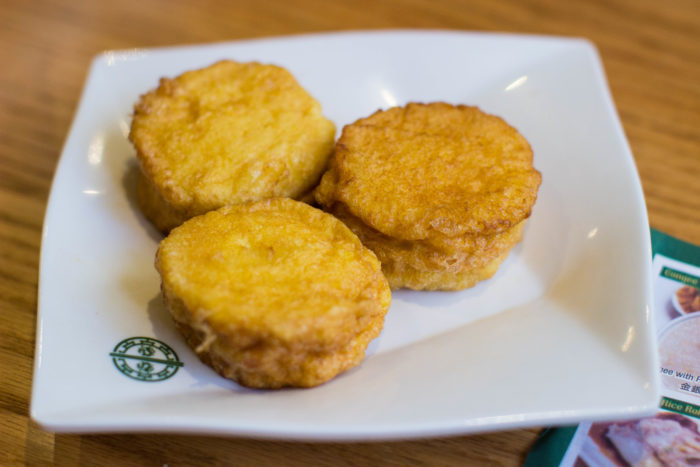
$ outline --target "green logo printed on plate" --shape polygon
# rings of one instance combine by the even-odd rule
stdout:
[[[147,337],[133,337],[121,341],[110,354],[115,367],[126,376],[140,381],[153,382],[165,380],[173,376],[183,364],[173,349],[163,342]]]

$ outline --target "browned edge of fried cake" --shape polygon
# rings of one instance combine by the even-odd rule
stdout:
[[[476,107],[461,105],[455,106],[440,102],[431,104],[411,103],[405,107],[382,110],[344,127],[328,169],[315,193],[317,201],[327,210],[332,210],[334,203],[340,202],[367,225],[390,237],[405,240],[424,240],[433,237],[453,237],[466,234],[489,235],[508,230],[530,216],[541,180],[541,174],[532,165],[533,156],[531,147],[524,137],[500,117],[485,113]],[[468,130],[432,123],[436,128],[427,133],[420,128],[422,118],[428,120],[438,112],[449,111],[451,120],[471,119],[500,136],[502,141],[491,138],[483,141],[492,141],[495,148],[515,144],[519,152],[511,162],[522,186],[507,186],[504,176],[494,175],[489,180],[505,190],[498,204],[494,205],[477,190],[472,196],[470,192],[456,197],[457,191],[431,193],[430,183],[415,184],[411,181],[412,171],[403,165],[403,160],[396,168],[383,163],[381,170],[372,171],[373,157],[378,163],[388,156],[369,156],[382,151],[363,146],[353,147],[358,132],[369,131],[391,134],[402,133],[407,138],[435,135],[447,141],[464,138]],[[400,206],[390,200],[399,200],[405,196],[416,197],[416,204],[399,211]],[[390,189],[387,177],[398,179],[398,190]],[[449,203],[470,196],[477,203]],[[457,177],[445,168],[439,177]],[[411,211],[422,214],[415,218]],[[418,121],[409,121],[412,114]]]
[[[188,221],[173,231],[173,236],[197,222],[203,227],[207,225],[205,219],[221,219],[228,214],[236,218],[243,212],[266,212],[266,206],[272,206],[271,210],[281,209],[296,218],[298,211],[303,218],[319,219],[324,242],[335,242],[339,237],[355,258],[363,264],[358,271],[368,269],[368,274],[358,275],[359,284],[346,290],[352,302],[344,302],[343,309],[350,319],[337,321],[337,314],[327,314],[338,305],[332,302],[319,308],[323,321],[306,321],[303,329],[289,333],[284,328],[270,327],[267,321],[251,324],[249,314],[229,322],[215,316],[220,311],[219,302],[203,303],[199,294],[188,286],[183,290],[188,292],[180,297],[176,291],[182,287],[173,285],[189,280],[173,267],[179,264],[182,245],[189,249],[187,235],[174,242],[175,250],[157,249],[155,264],[162,278],[161,287],[164,303],[184,336],[200,358],[222,375],[248,387],[273,388],[290,386],[307,387],[318,385],[362,361],[368,343],[380,333],[390,302],[390,292],[375,255],[360,243],[359,239],[341,222],[328,214],[299,202],[281,198],[226,207]],[[181,278],[174,283],[167,279],[174,273]],[[332,333],[318,333],[328,325]],[[228,232],[228,228],[216,222],[222,232]],[[166,257],[172,258],[164,263]]]
[[[134,107],[129,138],[136,150],[136,154],[143,176],[149,183],[141,183],[141,206],[145,208],[147,216],[164,234],[187,219],[228,204],[285,196],[310,201],[309,193],[317,184],[322,174],[322,169],[332,151],[335,129],[334,123],[322,115],[319,102],[303,88],[289,70],[276,65],[257,62],[238,62],[231,60],[221,60],[208,66],[187,71],[173,78],[161,78],[157,87],[141,95]],[[263,183],[244,170],[234,184],[220,182],[221,186],[228,186],[230,193],[223,189],[215,191],[192,189],[180,183],[182,175],[175,177],[179,166],[173,163],[162,143],[166,135],[160,134],[162,121],[178,120],[189,112],[177,106],[170,108],[168,103],[172,98],[181,100],[190,94],[183,94],[183,89],[189,93],[201,86],[200,77],[206,85],[204,95],[208,96],[209,88],[223,76],[236,82],[240,67],[247,80],[257,80],[259,73],[281,85],[276,90],[275,96],[301,103],[299,108],[272,106],[280,112],[292,112],[306,122],[307,138],[294,138],[302,145],[290,151],[294,161],[293,170],[288,167],[290,160],[284,151],[270,152],[277,155],[270,161],[262,157]],[[243,95],[265,96],[264,86],[256,81],[252,91],[243,87]],[[191,102],[192,112],[199,112],[200,102]],[[227,101],[216,93],[216,106]],[[254,187],[251,192],[237,190],[240,186]],[[247,176],[253,177],[256,183],[247,183]],[[160,104],[167,106],[167,113],[160,109]],[[221,173],[238,173],[232,169]],[[276,98],[270,102],[282,102]],[[257,168],[250,173],[258,174]],[[294,127],[294,132],[302,129]],[[206,188],[209,184],[199,184]]]
[[[503,262],[509,256],[510,250],[492,260],[483,267],[475,268],[460,272],[447,272],[425,271],[418,270],[405,265],[399,267],[389,260],[381,265],[392,290],[406,288],[414,290],[435,291],[458,291],[473,287],[482,281],[489,279],[494,276]]]
[[[176,209],[163,198],[160,193],[151,181],[141,172],[139,176],[137,191],[139,206],[144,214],[162,234],[166,235],[174,228],[180,225],[190,217],[185,213]]]

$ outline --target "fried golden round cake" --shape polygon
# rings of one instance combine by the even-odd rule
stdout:
[[[309,192],[317,183],[333,148],[335,132],[335,125],[322,115],[319,103],[302,88],[288,71],[278,66],[255,63],[241,63],[225,60],[202,69],[187,72],[173,79],[162,78],[157,88],[143,95],[135,106],[130,138],[135,147],[148,190],[140,190],[144,212],[164,233],[189,218],[226,205],[278,197],[298,198]]]
[[[542,175],[532,166],[533,154],[528,142],[513,128],[501,119],[472,107],[433,103],[429,104],[409,104],[405,107],[379,111],[344,128],[327,170],[315,192],[315,196],[320,205],[344,221],[377,256],[392,288],[455,290],[473,286],[479,281],[492,276],[515,244],[521,240],[525,219],[530,216]]]
[[[529,217],[542,176],[532,165],[533,153],[526,139],[499,117],[487,114],[474,107],[442,103],[420,104],[414,103],[373,114],[345,127],[337,143],[332,163],[316,193],[317,200],[328,210],[334,202],[340,202],[367,225],[393,238],[407,240],[429,239],[433,236],[455,237],[467,234],[488,235],[508,230]]]
[[[390,291],[377,259],[341,221],[330,215],[301,202],[280,198],[228,206],[191,219],[175,229],[161,242],[156,257],[156,267],[161,276],[164,301],[179,328],[200,357],[222,375],[248,387],[275,388],[287,386],[311,387],[325,382],[362,361],[367,344],[381,331],[390,302]]]

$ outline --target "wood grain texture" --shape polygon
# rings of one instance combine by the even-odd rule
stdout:
[[[165,1],[93,1],[89,2],[2,0],[0,7],[0,288],[0,465],[189,465],[193,464],[280,465],[407,465],[519,465],[539,430],[531,429],[463,437],[405,442],[341,444],[292,443],[221,438],[154,435],[55,435],[43,431],[28,419],[33,361],[38,269],[42,222],[52,176],[92,57],[101,50],[216,41],[335,30],[390,28],[437,28],[585,36],[595,43],[602,56],[615,101],[633,151],[645,193],[651,225],[690,242],[700,243],[700,2],[694,0],[602,0],[580,1],[537,0],[471,1],[447,0],[357,0],[348,2],[315,0]]]

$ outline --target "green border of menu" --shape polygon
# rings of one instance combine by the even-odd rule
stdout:
[[[700,419],[700,406],[690,403],[666,397],[662,397],[662,400],[660,404],[660,407],[668,411],[672,411],[684,415]]]

